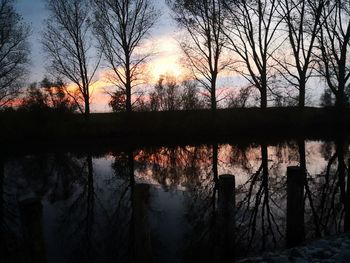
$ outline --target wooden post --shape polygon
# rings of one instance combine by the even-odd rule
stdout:
[[[286,244],[288,248],[292,247],[297,246],[303,243],[304,239],[304,190],[304,181],[305,175],[303,169],[299,167],[295,166],[287,167],[287,223],[286,240]]]
[[[147,184],[135,184],[134,188],[133,203],[133,211],[134,221],[133,219],[134,227],[134,253],[135,262],[143,262],[145,263],[152,262],[151,236],[149,217],[148,212],[149,208],[150,194],[150,186]]]
[[[30,198],[24,200],[20,202],[20,210],[22,227],[23,227],[25,243],[27,247],[30,254],[29,262],[43,263],[47,261],[46,259],[45,246],[43,235],[42,224],[42,205],[39,199],[35,198]]]
[[[344,231],[346,232],[350,230],[350,158],[348,161],[348,167],[346,171],[347,171],[347,187],[346,192],[345,209],[345,214],[344,227]]]
[[[0,154],[0,228],[4,226],[5,219],[5,215],[4,210],[5,212],[4,188],[5,172],[4,157],[3,159],[1,152]],[[0,230],[1,231],[0,238],[0,255],[4,255],[6,241],[5,234],[6,231],[4,231],[4,232]]]
[[[235,176],[233,175],[226,174],[219,177],[218,202],[218,220],[219,226],[218,230],[219,244],[219,253],[218,257],[220,260],[220,262],[233,262],[235,257],[234,250],[234,243],[235,221]]]
[[[5,171],[5,167],[4,160],[1,154],[0,155],[0,224],[3,222],[4,218],[4,189]],[[0,241],[2,241],[2,235],[0,238]],[[1,242],[0,244],[1,246]]]

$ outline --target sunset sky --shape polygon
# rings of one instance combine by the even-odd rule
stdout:
[[[147,70],[150,76],[150,83],[154,83],[161,74],[170,74],[174,75],[180,79],[186,74],[185,69],[181,67],[180,61],[181,53],[178,42],[182,34],[171,17],[169,9],[165,3],[165,0],[156,1],[156,7],[161,11],[162,15],[155,28],[151,31],[151,35],[143,44],[142,48],[148,49],[151,48],[157,53],[152,58],[147,65]],[[41,42],[40,44],[41,33],[44,29],[45,24],[45,20],[48,16],[48,12],[45,7],[45,0],[17,0],[16,7],[19,14],[21,14],[25,22],[31,25],[32,31],[30,40],[31,46],[31,56],[30,75],[28,79],[28,84],[31,82],[41,81],[47,73],[45,69],[46,65],[45,62],[46,58],[43,52]],[[105,92],[105,88],[110,86],[103,78],[106,72],[106,64],[102,62],[100,71],[96,78],[98,81],[94,84],[94,88],[91,105],[92,111],[98,112],[111,110],[108,105],[109,97]],[[219,79],[218,88],[220,89],[235,88],[244,82],[242,77],[240,77],[236,74],[222,74]],[[311,93],[312,103],[316,105],[320,94],[320,89],[315,89],[319,84],[319,80],[314,79],[310,80],[311,88],[307,90]]]
[[[180,54],[181,54],[176,38],[179,33],[174,22],[171,18],[169,10],[164,0],[157,1],[157,8],[161,9],[162,15],[156,27],[152,30],[150,38],[143,43],[145,48],[154,47],[156,54],[147,65],[150,76],[152,82],[156,81],[159,75],[169,73],[181,78],[183,70],[179,63]],[[47,73],[45,69],[46,65],[45,58],[40,41],[41,35],[45,25],[45,20],[48,16],[48,12],[45,7],[45,0],[17,0],[16,6],[17,10],[22,16],[25,22],[31,25],[32,31],[30,40],[31,48],[31,60],[29,82],[33,82],[40,81]],[[104,95],[104,87],[108,84],[103,81],[104,70],[103,65],[97,77],[99,80],[94,86],[95,88],[93,96],[92,105],[93,110],[98,111],[103,111],[110,110],[108,106],[108,96]]]

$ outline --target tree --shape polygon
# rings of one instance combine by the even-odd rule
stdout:
[[[330,107],[334,105],[333,99],[332,96],[332,91],[331,93],[330,89],[325,89],[325,90],[321,96],[320,101],[320,105],[323,107]]]
[[[37,111],[52,110],[63,113],[68,112],[74,112],[78,109],[75,103],[71,98],[65,91],[67,88],[65,84],[60,80],[52,81],[45,77],[40,84],[36,83],[32,83],[26,91],[25,96],[21,103],[20,108],[31,111]]]
[[[109,106],[111,107],[114,112],[122,112],[126,111],[126,97],[124,92],[120,90],[118,90],[113,93],[110,94],[111,98],[109,102]]]
[[[15,10],[13,5],[14,1],[12,0],[0,0],[0,107],[4,106],[11,101],[18,95],[24,79],[23,78],[26,73],[26,66],[28,62],[29,50],[27,41],[30,33],[29,27],[23,22],[21,17]]]
[[[100,59],[93,56],[96,50],[92,48],[91,27],[89,20],[91,13],[91,9],[88,0],[47,0],[47,5],[50,12],[50,17],[47,21],[46,31],[43,34],[42,42],[49,57],[50,64],[50,71],[59,77],[64,77],[73,83],[77,87],[76,92],[67,89],[68,94],[73,98],[80,112],[88,116],[90,112],[90,105],[91,85],[99,64]]]
[[[279,70],[284,79],[292,86],[299,90],[298,103],[299,107],[305,107],[305,102],[306,84],[315,68],[316,61],[313,55],[315,47],[315,43],[318,35],[321,29],[322,24],[321,20],[326,1],[322,0],[308,0],[304,1],[296,0],[286,0],[280,1],[281,11],[281,15],[283,19],[283,25],[287,30],[288,38],[292,56],[288,57],[283,60],[276,58],[276,61],[281,69]]]
[[[41,112],[49,108],[48,103],[48,98],[46,93],[42,92],[42,90],[38,87],[37,83],[33,83],[31,84],[30,84],[27,90],[26,95],[21,104],[20,108],[25,109],[30,111]]]
[[[69,95],[66,91],[68,89],[67,86],[62,80],[58,79],[55,81],[53,81],[47,78],[45,78],[41,81],[40,86],[43,91],[42,92],[46,93],[48,106],[53,109],[60,112],[74,112],[78,110],[76,103],[74,101]]]
[[[117,87],[117,94],[123,93],[126,98],[126,112],[132,112],[132,91],[135,86],[139,84],[142,77],[140,70],[151,54],[141,49],[142,42],[146,39],[151,29],[155,24],[158,18],[158,12],[152,4],[151,0],[93,0],[94,3],[95,17],[94,23],[95,33],[99,41],[101,50],[112,72],[111,80]]]
[[[268,91],[272,91],[270,81],[276,76],[273,74],[274,68],[272,56],[281,44],[277,36],[277,30],[281,22],[281,18],[277,18],[277,13],[279,6],[279,1],[275,0],[241,1],[236,1],[226,0],[225,7],[231,15],[226,26],[225,31],[229,41],[228,48],[234,52],[238,58],[234,65],[234,69],[239,73],[260,92],[260,104],[261,108],[266,108]]]
[[[346,88],[350,83],[350,58],[349,54],[350,40],[350,1],[330,0],[323,11],[323,23],[318,38],[318,44],[320,52],[319,59],[320,62],[319,71],[326,80],[329,88],[335,96],[335,106],[340,109],[345,107],[348,101],[346,93]]]
[[[203,86],[210,93],[211,109],[214,110],[217,108],[217,98],[216,94],[217,84],[217,80],[219,73],[225,69],[230,64],[230,60],[223,60],[224,47],[227,41],[226,37],[223,33],[223,24],[226,23],[226,14],[224,9],[222,0],[202,0],[198,1],[190,0],[169,0],[169,4],[174,13],[175,19],[180,27],[186,31],[188,37],[183,40],[180,44],[185,57],[185,62],[191,70],[193,75]]]
[[[151,92],[149,92],[149,97],[148,102],[145,102],[144,109],[154,111],[164,111],[187,110],[192,110],[204,108],[204,104],[199,92],[198,83],[192,80],[185,80],[181,82],[177,81],[175,77],[171,75],[160,76],[157,84],[156,84]]]
[[[153,111],[172,111],[181,109],[181,98],[180,87],[177,83],[175,78],[171,76],[160,76],[158,83],[154,86],[154,90],[150,93],[149,97],[150,103],[150,109]]]
[[[244,87],[239,89],[239,91],[234,91],[229,93],[227,99],[227,107],[230,108],[246,108],[248,104],[248,101],[251,95],[251,86],[247,86],[249,87]]]
[[[182,109],[185,110],[196,110],[204,108],[204,104],[200,94],[197,81],[189,80],[186,80],[181,83],[182,88],[182,93],[181,97],[182,101]]]

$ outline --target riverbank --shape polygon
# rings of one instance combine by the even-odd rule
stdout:
[[[87,120],[83,115],[75,114],[61,114],[53,113],[5,112],[0,113],[0,141],[3,145],[26,144],[85,144],[91,142],[97,143],[134,144],[138,145],[145,143],[155,144],[162,143],[178,143],[192,141],[197,142],[215,140],[236,140],[240,142],[245,141],[260,140],[280,138],[309,138],[315,139],[349,134],[350,120],[350,108],[340,112],[333,109],[307,108],[303,109],[293,108],[271,108],[265,109],[252,108],[248,109],[224,109],[213,112],[209,110],[162,112],[105,113],[93,113]]]
[[[313,262],[328,263],[346,263],[350,262],[350,233],[346,233],[341,235],[328,238],[312,242],[312,243],[306,246],[301,247],[297,247],[276,253],[277,252],[269,253],[261,257],[248,258],[237,261],[237,263],[261,263],[265,262],[274,263],[309,263]]]

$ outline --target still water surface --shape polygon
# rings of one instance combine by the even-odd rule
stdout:
[[[303,189],[304,214],[288,214],[290,222],[302,218],[302,233],[296,233],[303,238],[296,242],[303,244],[322,237],[342,232],[349,228],[350,209],[347,183],[349,152],[349,144],[342,140],[336,142],[316,141],[291,141],[273,145],[263,144],[252,144],[247,147],[225,144],[216,144],[189,146],[144,148],[125,152],[103,152],[99,154],[47,153],[19,156],[1,156],[0,161],[0,195],[1,253],[1,262],[196,262],[223,262],[285,248],[290,245],[287,227],[287,166],[305,166],[307,171]],[[235,175],[235,186],[228,187],[228,199],[221,192],[221,178],[223,174]]]

